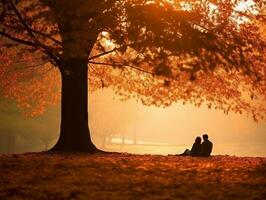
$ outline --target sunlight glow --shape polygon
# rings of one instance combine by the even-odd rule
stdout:
[[[182,10],[187,11],[191,11],[192,9],[192,8],[191,4],[185,1],[181,1],[183,2],[180,2],[181,8]]]
[[[248,0],[246,1],[241,1],[234,9],[235,11],[232,17],[230,18],[234,21],[239,25],[246,23],[250,21],[250,19],[242,13],[249,13],[253,15],[259,14],[258,13],[258,7],[257,9],[256,5],[253,0]]]
[[[147,107],[133,100],[121,102],[111,89],[105,89],[91,94],[91,105],[94,109],[95,113],[90,109],[91,118],[90,125],[92,132],[92,137],[96,145],[106,150],[127,152],[145,154],[143,153],[160,154],[174,154],[183,152],[186,148],[191,148],[192,143],[197,135],[201,136],[204,133],[208,133],[215,145],[214,154],[234,154],[245,156],[265,156],[265,132],[266,122],[255,123],[252,118],[248,118],[244,115],[230,113],[226,116],[222,111],[210,110],[205,106],[198,108],[188,104],[184,106],[180,103],[175,104],[167,108]],[[107,139],[104,147],[101,147],[103,134]]]
[[[255,4],[253,0],[244,0],[246,1],[241,1],[235,8],[236,11],[242,11],[242,12],[250,10],[248,11],[250,11],[254,14],[258,13],[257,12],[256,10],[258,9],[255,7]]]

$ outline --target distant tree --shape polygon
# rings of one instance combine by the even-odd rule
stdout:
[[[45,114],[32,118],[28,118],[22,115],[20,110],[18,110],[16,105],[14,101],[7,99],[0,98],[0,152],[18,153],[19,152],[31,151],[34,149],[44,150],[48,150],[51,144],[54,143],[58,136],[54,131],[58,127],[55,125],[59,123],[58,117],[60,112],[58,108],[49,108]]]
[[[96,92],[90,95],[89,100],[90,103],[89,108],[89,113],[90,129],[93,133],[93,140],[96,144],[100,144],[103,148],[107,147],[105,145],[112,137],[116,135],[117,137],[121,138],[122,142],[125,137],[125,132],[128,127],[136,120],[136,111],[135,102],[126,102],[129,104],[126,104],[113,97],[113,99],[107,98],[106,97],[110,97],[115,94],[110,90],[103,90],[100,92]]]
[[[44,111],[45,106],[57,102],[61,94],[61,130],[59,140],[52,150],[65,151],[83,151],[94,152],[98,150],[91,141],[88,125],[88,78],[92,90],[102,87],[111,87],[126,100],[131,97],[140,99],[145,105],[168,106],[179,100],[192,103],[199,107],[204,101],[209,107],[214,107],[222,110],[226,113],[233,111],[239,113],[246,111],[251,114],[256,120],[264,118],[266,114],[265,102],[266,96],[266,47],[260,26],[265,22],[265,0],[248,1],[242,0],[194,0],[184,1],[162,0],[40,0],[2,0],[0,5],[1,65],[0,71],[1,77],[1,91],[5,97],[16,98],[19,105],[27,110],[32,110],[31,115],[36,115]],[[51,70],[55,67],[59,72]],[[59,81],[61,77],[61,90]]]

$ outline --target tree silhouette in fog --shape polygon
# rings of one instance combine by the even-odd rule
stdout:
[[[210,107],[220,109],[227,113],[231,111],[238,113],[245,111],[253,116],[255,120],[263,119],[266,113],[265,102],[266,94],[265,37],[262,33],[265,26],[265,0],[259,0],[252,2],[248,2],[241,0],[223,0],[219,1],[207,0],[174,1],[160,0],[107,0],[103,1],[91,0],[87,1],[79,0],[23,0],[17,1],[5,0],[0,3],[0,28],[1,91],[5,97],[15,98],[18,105],[30,115],[34,116],[42,113],[47,105],[58,103],[61,95],[61,130],[59,140],[52,150],[67,151],[79,151],[96,152],[97,148],[91,142],[88,124],[88,79],[91,91],[104,87],[112,87],[123,99],[138,98],[146,105],[168,106],[177,101],[189,102],[199,106],[204,102]]]

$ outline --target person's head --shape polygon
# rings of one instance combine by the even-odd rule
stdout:
[[[206,134],[203,135],[203,139],[204,141],[208,140],[208,135]]]
[[[195,143],[199,143],[200,145],[201,141],[201,138],[200,137],[196,137],[195,142]]]

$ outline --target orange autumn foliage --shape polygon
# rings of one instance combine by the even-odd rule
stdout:
[[[266,115],[266,41],[264,33],[265,27],[265,2],[261,0],[251,1],[250,5],[242,6],[244,0],[223,0],[219,1],[207,0],[174,1],[158,0],[151,1],[143,0],[117,1],[111,0],[100,3],[96,1],[88,1],[60,0],[55,3],[48,0],[21,0],[16,6],[28,26],[26,28],[9,5],[3,4],[1,8],[0,35],[1,48],[0,63],[0,81],[1,93],[6,97],[16,99],[19,106],[29,115],[33,116],[43,113],[47,106],[58,103],[60,96],[60,78],[54,58],[59,58],[63,50],[62,40],[56,20],[67,20],[74,16],[80,16],[80,20],[84,20],[84,24],[95,27],[89,36],[96,35],[97,39],[88,61],[90,91],[105,87],[112,87],[123,100],[130,98],[140,99],[144,105],[168,106],[177,101],[192,103],[196,106],[207,104],[209,108],[221,109],[225,112],[248,113],[256,120],[263,120]],[[87,35],[73,35],[82,38]],[[79,50],[79,45],[72,48]]]

